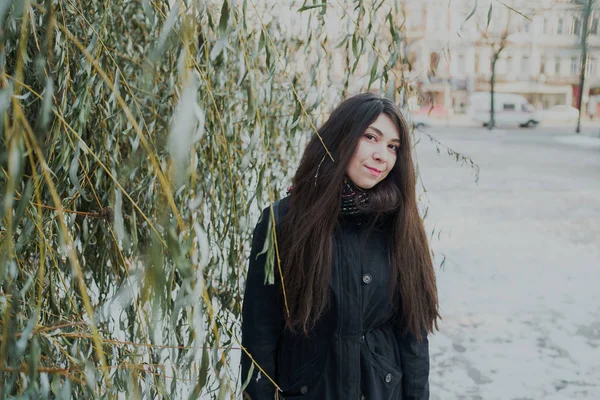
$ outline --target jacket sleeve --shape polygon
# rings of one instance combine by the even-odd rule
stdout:
[[[399,335],[399,339],[403,377],[403,400],[429,400],[429,370],[430,366],[429,357],[429,349],[427,333],[424,329],[421,333],[423,338],[420,343],[414,334],[407,330]]]
[[[261,372],[255,363],[250,380],[244,391],[245,397],[254,400],[273,400],[275,395],[275,387],[265,373],[274,380],[276,375],[277,343],[283,327],[283,316],[278,282],[280,282],[277,264],[274,268],[275,284],[265,284],[265,262],[267,254],[257,255],[262,252],[267,235],[271,235],[270,228],[270,206],[263,211],[254,231],[242,309],[242,345],[251,355],[254,360],[266,373]],[[242,384],[247,381],[252,363],[246,352],[242,351]]]

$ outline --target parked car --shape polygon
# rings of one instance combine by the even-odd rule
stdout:
[[[494,93],[494,116],[496,125],[512,124],[516,124],[522,127],[536,127],[543,119],[542,114],[535,109],[523,96],[517,94],[503,93]],[[487,126],[490,120],[490,111],[491,101],[489,92],[475,92],[470,97],[467,113],[474,121],[483,125]]]
[[[574,123],[577,121],[579,114],[579,110],[569,105],[556,105],[548,109],[542,111],[545,124],[560,123]]]

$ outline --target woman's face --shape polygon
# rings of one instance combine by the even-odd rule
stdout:
[[[346,172],[351,181],[357,186],[363,189],[371,189],[380,182],[385,179],[394,166],[396,161],[398,150],[400,144],[399,133],[395,125],[387,115],[382,113],[366,130],[363,135],[353,156],[350,161]]]

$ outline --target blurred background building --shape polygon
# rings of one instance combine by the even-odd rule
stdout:
[[[496,66],[495,91],[499,93],[517,93],[522,95],[536,108],[546,108],[564,104],[578,107],[582,53],[583,20],[588,14],[587,69],[582,105],[590,116],[600,115],[600,76],[598,63],[600,58],[600,2],[596,2],[591,12],[585,13],[587,0],[533,0],[506,2],[514,11],[495,2],[488,22],[489,8],[480,6],[473,10],[474,2],[439,0],[404,0],[404,7],[407,41],[406,55],[411,65],[410,77],[416,81],[424,95],[423,103],[434,103],[433,115],[450,115],[466,112],[471,92],[490,90],[492,44],[497,50],[502,33],[506,33],[506,44]]]

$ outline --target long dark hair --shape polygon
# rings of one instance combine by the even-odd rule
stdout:
[[[291,330],[300,330],[307,334],[327,308],[332,269],[332,241],[339,215],[342,186],[348,165],[365,131],[382,113],[388,116],[396,126],[400,137],[400,144],[395,165],[386,178],[368,192],[368,211],[379,217],[384,215],[391,225],[391,237],[392,291],[400,294],[402,308],[408,329],[420,339],[423,331],[431,333],[436,326],[439,313],[435,275],[427,238],[417,207],[415,171],[412,158],[410,135],[407,123],[394,103],[389,100],[370,93],[364,93],[346,99],[331,114],[329,118],[309,142],[293,179],[288,212],[283,221],[281,238],[282,248],[283,275],[289,310],[286,320],[286,327]],[[329,150],[332,160],[325,147]]]

